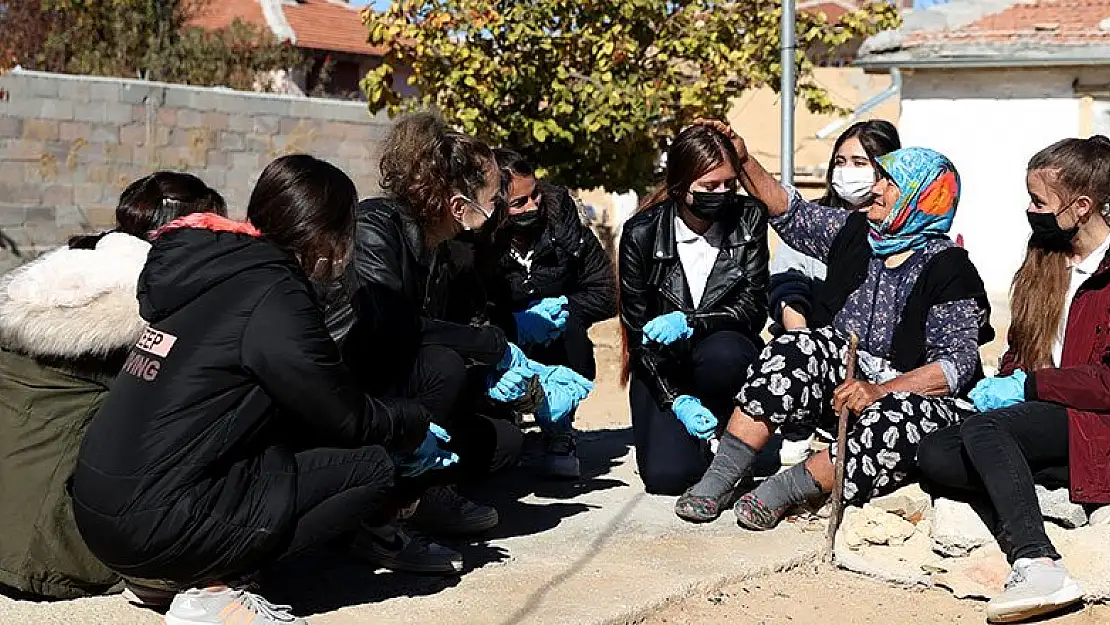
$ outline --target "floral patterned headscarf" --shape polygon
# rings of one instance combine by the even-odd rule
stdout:
[[[875,255],[884,257],[910,250],[922,249],[930,239],[946,237],[952,225],[958,203],[961,188],[959,176],[951,161],[938,152],[924,148],[911,147],[900,149],[878,157],[876,161],[883,172],[901,190],[901,195],[883,222],[870,224],[869,242]]]

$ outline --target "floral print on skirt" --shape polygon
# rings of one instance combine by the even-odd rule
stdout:
[[[737,397],[738,406],[747,415],[779,426],[789,423],[836,431],[837,421],[832,408],[833,391],[846,380],[844,360],[849,341],[829,326],[817,329],[793,331],[778,337],[767,346],[749,372],[749,379]],[[907,393],[893,393],[886,396],[849,421],[844,497],[848,504],[861,505],[871,499],[891,492],[906,484],[916,468],[916,450],[924,435],[957,423],[976,411],[970,402],[951,397],[929,397]],[[835,459],[837,451],[835,443],[829,450]]]

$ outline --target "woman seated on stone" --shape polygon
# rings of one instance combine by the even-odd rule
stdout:
[[[826,192],[816,203],[820,205],[852,211],[866,210],[870,206],[877,167],[876,158],[900,148],[900,137],[894,125],[887,121],[878,119],[855,122],[835,140],[826,175]],[[827,268],[822,262],[780,243],[770,262],[769,312],[771,319],[770,332],[775,337],[786,331],[809,327],[809,319],[815,297],[823,286]],[[780,453],[784,465],[792,465],[803,461],[808,457],[813,436],[813,429],[787,423],[779,430],[784,439]]]
[[[982,377],[977,345],[992,334],[986,325],[988,305],[981,279],[965,253],[947,237],[959,196],[959,177],[949,159],[923,147],[902,149],[878,158],[879,175],[873,190],[874,198],[866,213],[823,207],[803,200],[796,191],[780,186],[745,149],[743,140],[731,135],[744,160],[741,179],[750,192],[767,204],[773,226],[787,244],[828,264],[826,287],[814,308],[810,329],[790,332],[774,340],[762,353],[737,398],[737,405],[714,459],[701,481],[677,500],[675,513],[689,521],[708,521],[718,517],[752,467],[755,455],[778,427],[786,423],[820,424],[835,432],[835,415],[843,406],[853,413],[846,450],[829,449],[771,478],[739,499],[734,508],[740,525],[757,531],[774,527],[790,507],[828,494],[833,486],[833,453],[846,453],[845,501],[856,505],[904,485],[916,465],[916,448],[923,435],[961,420],[973,406],[956,398]],[[844,359],[851,332],[860,337],[859,379],[847,383]],[[720,122],[706,122],[728,132]]]
[[[758,354],[759,334],[765,324],[768,272],[767,223],[764,208],[750,197],[737,195],[740,158],[726,134],[707,126],[691,126],[677,135],[668,152],[665,184],[624,226],[619,248],[620,311],[629,377],[629,399],[639,472],[648,493],[678,495],[700,478],[712,458],[710,443],[733,408],[733,397],[744,382],[748,367]]]
[[[140,316],[135,287],[149,250],[147,235],[175,218],[197,212],[225,213],[224,198],[193,175],[161,171],[131,183],[122,193],[116,211],[116,228],[103,234],[75,236],[66,246],[12,271],[0,279],[0,510],[5,511],[0,540],[0,583],[29,594],[66,599],[104,592],[120,580],[90,553],[78,534],[65,484],[75,467],[77,449],[92,416],[98,411],[130,348],[147,326]]]
[[[1003,358],[999,377],[981,381],[970,396],[981,413],[967,418],[959,427],[946,428],[925,438],[919,450],[919,466],[933,491],[971,503],[993,534],[1013,567],[1004,591],[988,604],[987,615],[990,622],[1013,622],[1052,612],[1081,600],[1083,592],[1059,561],[1060,556],[1048,538],[1034,488],[1034,475],[1070,472],[1070,489],[1073,502],[1110,504],[1110,367],[1107,363],[1110,341],[1110,228],[1105,217],[1110,196],[1110,138],[1096,137],[1060,141],[1036,154],[1028,164],[1027,186],[1031,201],[1026,213],[1033,231],[1026,257],[1014,280],[1009,348]]]

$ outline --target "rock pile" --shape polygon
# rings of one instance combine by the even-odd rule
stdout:
[[[861,508],[848,508],[838,537],[837,560],[845,568],[898,583],[935,585],[950,589],[957,598],[986,598],[999,591],[1009,572],[1009,567],[993,536],[969,504],[941,498],[934,500],[917,485],[911,485],[884,497],[878,498]],[[1037,495],[1046,523],[1046,530],[1074,576],[1082,582],[1090,599],[1110,599],[1110,505],[1093,510],[1071,502],[1066,489],[1050,490],[1038,485]]]

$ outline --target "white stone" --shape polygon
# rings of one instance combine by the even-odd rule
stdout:
[[[912,523],[917,523],[926,518],[931,507],[931,497],[923,491],[918,484],[910,484],[890,494],[874,499],[869,503],[877,508],[896,515]]]
[[[1110,525],[1110,505],[1104,505],[1090,514],[1089,519],[1089,526],[1095,526]]]
[[[862,509],[854,508],[849,509],[842,524],[841,531],[845,544],[849,547],[855,549],[865,544],[880,545],[901,545],[914,534],[916,528],[913,524],[898,516],[884,511],[866,503]]]
[[[1081,527],[1087,524],[1088,520],[1086,513],[1081,505],[1071,502],[1069,492],[1066,488],[1050,490],[1038,484],[1035,488],[1041,511],[1045,519],[1053,521],[1068,529]]]
[[[938,497],[934,504],[934,515],[932,526],[933,550],[939,554],[951,557],[965,556],[978,547],[993,542],[994,538],[978,516],[968,504]]]

